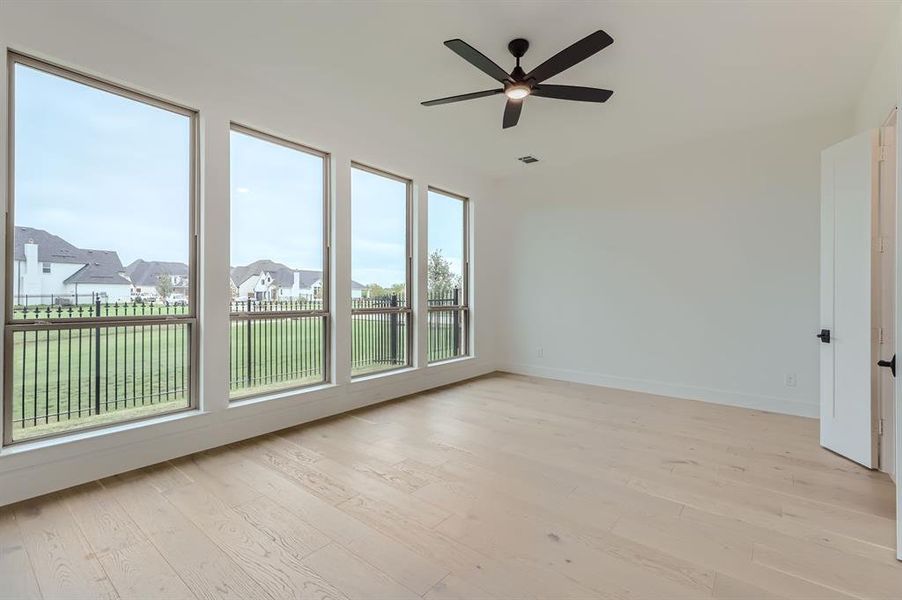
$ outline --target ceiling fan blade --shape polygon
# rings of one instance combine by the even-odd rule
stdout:
[[[456,102],[480,98],[503,93],[503,89],[497,89],[493,90],[488,90],[459,95],[421,102],[422,106],[432,106]]]
[[[590,102],[605,102],[615,93],[611,90],[577,86],[559,85],[544,84],[546,85],[536,86],[532,91],[532,95],[542,97],[567,100]]]
[[[519,120],[522,108],[522,99],[518,100],[508,99],[506,103],[503,115],[503,128],[505,129],[515,126]]]
[[[462,40],[458,39],[453,39],[443,42],[446,46],[470,63],[494,79],[500,82],[504,82],[509,80],[509,74],[503,69],[491,60],[474,48]]]
[[[613,39],[601,29],[589,35],[553,56],[528,73],[525,78],[533,78],[537,84],[558,74],[591,56],[613,43]]]

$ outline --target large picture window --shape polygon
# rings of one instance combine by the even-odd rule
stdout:
[[[329,311],[327,172],[326,154],[234,125],[231,135],[231,254],[230,391],[232,397],[242,397],[324,382],[327,374]]]
[[[366,167],[353,165],[351,182],[352,210],[352,375],[357,376],[406,367],[410,364],[410,334],[411,308],[409,295],[411,258],[410,229],[411,184],[408,180]]]
[[[468,303],[468,199],[431,188],[428,192],[428,253],[427,276],[428,311],[428,360],[434,362],[468,355],[468,342],[467,338],[469,314]]]
[[[4,444],[27,440],[194,407],[195,287],[195,114],[191,111],[12,53],[10,57],[10,189],[6,255],[5,372],[3,396]]]

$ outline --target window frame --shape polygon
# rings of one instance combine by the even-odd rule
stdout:
[[[229,404],[279,394],[289,393],[332,383],[332,338],[331,333],[334,325],[331,313],[331,225],[332,221],[331,208],[331,153],[231,121],[229,127],[229,133],[235,132],[310,155],[321,158],[323,162],[323,223],[322,250],[323,254],[321,296],[322,310],[263,311],[250,313],[246,312],[235,316],[235,320],[264,319],[272,319],[289,317],[318,317],[323,319],[323,342],[322,355],[323,377],[320,381],[259,391],[233,396],[229,385]],[[234,320],[230,310],[229,319],[229,328]],[[229,241],[231,247],[231,219],[230,221]],[[229,201],[231,215],[231,188]]]
[[[198,235],[200,182],[199,119],[198,111],[121,85],[12,50],[6,52],[7,76],[7,174],[4,273],[3,359],[2,414],[3,426],[2,447],[24,444],[109,428],[195,410],[199,408],[199,330],[197,312]],[[16,64],[127,99],[189,118],[188,253],[188,310],[183,314],[13,319],[13,291],[15,235],[15,135],[16,129],[15,78]],[[14,440],[12,422],[13,356],[14,336],[16,332],[88,329],[155,325],[186,324],[188,341],[186,374],[188,401],[186,406],[156,414],[73,428],[63,431]]]
[[[413,307],[415,298],[415,290],[413,284],[413,179],[406,177],[357,161],[350,162],[350,174],[356,169],[403,183],[405,187],[405,250],[406,254],[405,271],[406,306],[395,307],[353,308],[353,300],[351,304],[350,329],[352,333],[350,359],[351,381],[379,376],[414,367],[413,349],[414,315]],[[405,347],[406,363],[389,369],[357,374],[353,374],[353,317],[357,314],[404,314],[407,321]],[[351,258],[351,279],[353,279],[353,186],[350,186],[350,194],[351,234],[350,238]]]
[[[428,289],[427,293],[427,319],[430,312],[448,312],[459,311],[463,316],[461,355],[433,361],[428,360],[429,333],[427,328],[427,365],[434,365],[456,360],[467,358],[471,356],[471,334],[470,330],[471,310],[469,303],[470,291],[470,198],[435,186],[427,186],[427,236],[429,215],[428,206],[428,196],[429,192],[437,193],[462,202],[463,217],[462,222],[463,227],[462,288],[460,296],[461,301],[458,305],[428,306]],[[428,257],[429,241],[427,237],[427,261]]]

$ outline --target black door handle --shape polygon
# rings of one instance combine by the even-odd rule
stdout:
[[[831,339],[831,333],[829,329],[822,329],[820,333],[816,337],[820,338],[823,343],[830,343]]]
[[[877,366],[890,368],[894,378],[896,375],[896,357],[895,353],[890,361],[880,360],[877,362]]]

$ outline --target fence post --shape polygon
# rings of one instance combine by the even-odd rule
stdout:
[[[392,312],[390,315],[390,350],[391,364],[393,365],[398,364],[398,327],[399,321],[397,312]],[[390,305],[393,309],[398,306],[398,294],[392,294],[390,300]]]
[[[100,349],[101,343],[101,329],[99,325],[95,328],[95,379],[94,383],[95,393],[95,414],[100,415],[100,401],[101,379],[100,375],[101,359],[101,353]],[[95,316],[99,318],[101,310],[101,301],[98,295],[95,301]]]
[[[453,330],[452,338],[453,340],[453,351],[455,355],[460,353],[460,311],[455,309],[452,314],[453,314],[452,320]],[[452,301],[454,306],[459,306],[460,302],[460,288],[454,288]]]
[[[247,336],[246,345],[247,349],[246,382],[246,386],[249,387],[252,385],[252,371],[253,365],[252,354],[253,350],[252,327],[252,319],[250,314],[252,306],[251,301],[248,297],[247,302],[247,308],[248,318],[246,319],[247,327]]]

